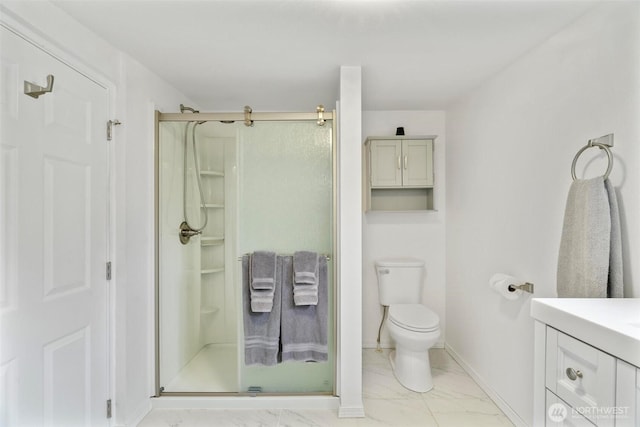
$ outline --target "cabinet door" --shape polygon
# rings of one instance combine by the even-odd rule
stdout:
[[[411,186],[428,187],[433,186],[433,140],[404,140],[402,143],[402,181],[404,186]]]
[[[398,140],[377,140],[371,142],[370,151],[371,149],[371,187],[398,187],[402,185],[402,143]]]
[[[635,427],[640,426],[640,419],[637,414],[638,406],[638,401],[640,398],[640,385],[638,382],[640,379],[640,369],[621,360],[617,360],[616,401],[614,409],[615,411],[615,427]]]

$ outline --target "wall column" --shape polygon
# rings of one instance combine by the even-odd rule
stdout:
[[[338,348],[339,352],[338,391],[340,398],[339,417],[365,417],[362,396],[362,214],[361,210],[362,192],[361,178],[362,174],[361,149],[362,144],[361,129],[362,114],[361,101],[361,66],[342,66],[340,74],[340,94],[338,128],[339,147],[338,174],[339,263],[338,275],[340,284],[338,320]]]

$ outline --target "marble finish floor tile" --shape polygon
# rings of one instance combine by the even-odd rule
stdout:
[[[360,427],[360,419],[352,418],[338,418],[337,411],[329,410],[282,410],[277,427]]]
[[[462,371],[448,370],[444,370],[432,367],[432,372],[434,387],[429,393],[434,397],[456,399],[474,398],[481,399],[489,399],[486,394],[469,375]]]
[[[200,427],[227,426],[268,427],[277,426],[280,414],[280,410],[260,410],[238,409],[229,410],[223,409],[154,409],[137,425],[140,427]]]
[[[363,365],[363,398],[386,399],[420,399],[420,394],[407,389],[398,382],[390,368],[390,364],[387,360],[388,365],[378,364],[374,364],[366,366]]]
[[[431,349],[430,356],[435,388],[426,393],[417,393],[404,388],[396,381],[388,359],[389,349],[379,352],[366,348],[363,352],[363,387],[365,418],[338,418],[336,410],[295,410],[279,409],[267,410],[187,409],[183,410],[169,409],[154,409],[140,422],[139,427],[234,427],[239,426],[262,427],[367,427],[387,426],[410,427],[503,427],[514,426],[497,406],[444,349]]]
[[[360,426],[373,426],[424,427],[439,427],[436,420],[426,404],[422,399],[370,399],[364,398],[364,405],[366,418],[360,419]]]

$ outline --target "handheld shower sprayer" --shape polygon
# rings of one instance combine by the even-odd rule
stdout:
[[[200,111],[190,107],[183,105],[185,104],[180,104],[180,112],[183,113],[186,111],[193,113],[199,113]]]

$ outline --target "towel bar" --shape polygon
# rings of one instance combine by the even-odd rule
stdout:
[[[327,261],[330,261],[331,259],[331,255],[329,254],[318,254],[325,257]],[[244,254],[244,255],[237,258],[238,261],[241,261],[243,256],[247,256],[251,254],[249,253]],[[294,255],[292,254],[282,254],[279,256],[286,256],[291,257]]]

